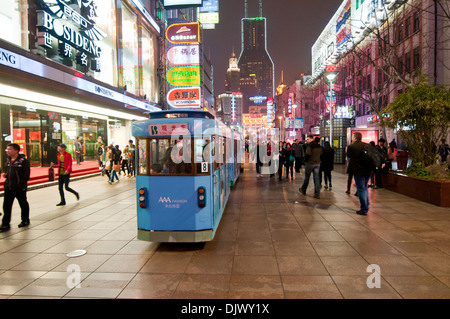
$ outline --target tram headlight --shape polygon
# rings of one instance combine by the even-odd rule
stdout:
[[[197,192],[198,194],[198,205],[200,208],[204,208],[206,205],[206,189],[203,187],[199,187]]]
[[[139,207],[142,208],[146,208],[146,190],[145,188],[141,188],[138,193],[139,195]]]

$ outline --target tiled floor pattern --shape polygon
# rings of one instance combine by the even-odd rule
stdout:
[[[134,179],[123,177],[120,183],[109,185],[105,178],[97,177],[74,182],[70,185],[82,194],[80,202],[68,193],[68,206],[56,207],[59,197],[56,186],[30,191],[28,196],[31,207],[31,226],[26,229],[16,228],[20,213],[16,202],[10,232],[0,234],[0,298],[258,298],[450,298],[450,210],[421,202],[386,190],[370,190],[371,209],[368,216],[355,215],[359,203],[354,195],[345,195],[346,176],[339,165],[333,175],[333,190],[322,190],[320,199],[314,199],[311,183],[306,198],[297,192],[303,180],[303,174],[297,174],[294,181],[266,177],[256,178],[253,169],[246,170],[231,193],[229,202],[214,241],[203,244],[159,244],[136,240],[136,224]],[[366,268],[372,264],[380,266],[380,288],[367,288],[372,274]],[[76,249],[86,249],[87,255],[69,259],[65,254]]]

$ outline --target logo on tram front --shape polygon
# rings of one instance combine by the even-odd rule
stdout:
[[[160,197],[158,203],[171,203],[171,201],[170,197]]]

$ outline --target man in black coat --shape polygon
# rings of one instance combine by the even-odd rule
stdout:
[[[7,146],[6,152],[8,157],[6,171],[3,175],[6,180],[4,186],[4,193],[3,212],[4,214],[0,228],[0,232],[4,232],[10,229],[11,212],[14,199],[17,198],[21,211],[21,223],[17,226],[22,227],[28,226],[30,224],[29,215],[29,206],[26,195],[27,189],[27,182],[30,176],[30,163],[23,154],[19,154],[20,148],[18,144],[12,143]]]
[[[363,148],[366,144],[361,141],[362,137],[361,133],[355,131],[352,136],[352,143],[347,148],[347,155],[349,158],[349,162],[348,171],[353,174],[357,190],[358,195],[360,202],[360,209],[355,213],[362,215],[367,215],[369,208],[369,203],[368,190],[367,185],[370,178],[371,172],[370,163],[363,157],[361,152]]]

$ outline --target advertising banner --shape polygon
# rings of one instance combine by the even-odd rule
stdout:
[[[337,18],[336,29],[336,44],[337,48],[339,48],[343,45],[350,39],[351,39],[351,0],[347,0],[347,2]]]

